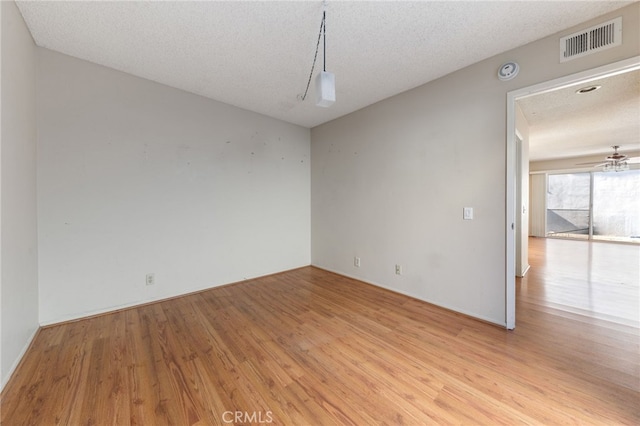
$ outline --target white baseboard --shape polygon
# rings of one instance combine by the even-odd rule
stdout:
[[[400,294],[449,310],[455,312],[493,324],[506,328],[506,322],[499,322],[494,319],[458,308],[443,304],[434,302],[400,290],[375,282],[367,280],[357,276],[352,275],[326,267],[314,264],[310,265],[342,276],[360,281],[372,285]]]
[[[521,275],[521,277],[524,277],[526,275],[530,268],[530,265],[527,264],[525,268],[524,269],[524,270]]]
[[[40,326],[34,330],[16,359],[7,373],[5,377],[2,377],[0,384],[0,391],[1,393],[5,386],[9,381],[15,371],[19,365],[34,339],[40,328]]]
[[[201,287],[197,287],[174,293],[161,294],[150,298],[113,306],[66,315],[55,318],[40,321],[40,326],[45,327],[84,319],[96,316],[113,313],[128,309],[165,301],[206,291],[219,287],[236,284],[244,281],[266,277],[309,266],[312,265],[303,265],[294,267],[290,269],[266,273],[263,275],[245,277],[235,280],[213,284],[207,284]]]

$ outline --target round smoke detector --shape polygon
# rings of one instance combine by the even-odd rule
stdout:
[[[507,62],[500,67],[498,71],[498,78],[503,81],[511,80],[516,77],[519,71],[519,65],[515,62]]]

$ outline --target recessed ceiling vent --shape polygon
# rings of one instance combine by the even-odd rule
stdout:
[[[622,16],[612,20],[564,37],[560,39],[560,62],[564,62],[581,57],[617,46],[621,45],[622,41]]]

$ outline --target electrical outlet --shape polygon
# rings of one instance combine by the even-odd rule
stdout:
[[[152,273],[146,275],[146,284],[147,286],[156,284],[155,283],[155,275]]]
[[[354,257],[354,266],[359,268],[361,265],[361,261],[360,257]]]
[[[395,267],[395,274],[398,275],[402,275],[402,266],[398,264],[396,264]]]

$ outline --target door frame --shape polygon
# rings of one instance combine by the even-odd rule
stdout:
[[[507,159],[506,170],[506,267],[505,300],[505,323],[507,329],[514,329],[516,324],[515,269],[516,241],[515,237],[516,209],[517,196],[516,191],[516,144],[515,107],[517,99],[544,93],[579,84],[584,84],[594,80],[612,76],[640,69],[640,55],[634,57],[570,75],[551,80],[508,92],[506,101],[507,105],[506,154]]]

